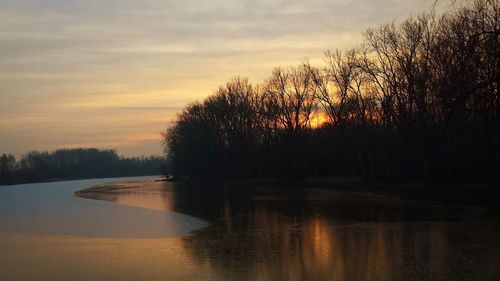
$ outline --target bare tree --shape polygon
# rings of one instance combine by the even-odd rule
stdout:
[[[310,115],[317,109],[316,92],[313,76],[313,68],[308,64],[304,64],[299,67],[285,70],[278,68],[274,70],[264,89],[264,94],[268,96],[268,100],[272,101],[278,111],[277,118],[278,123],[288,132],[292,134],[299,134],[310,127]]]

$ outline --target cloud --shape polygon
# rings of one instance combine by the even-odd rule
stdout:
[[[49,149],[65,145],[72,146],[84,143],[95,143],[101,146],[120,144],[125,153],[140,154],[144,151],[162,153],[161,145],[151,140],[128,146],[122,141],[137,136],[160,133],[184,104],[211,94],[222,83],[236,75],[248,76],[253,81],[260,81],[269,74],[274,66],[288,66],[310,58],[312,62],[320,62],[324,49],[349,47],[360,42],[362,30],[431,9],[434,0],[273,0],[107,0],[1,0],[0,21],[0,148],[18,154],[31,149]]]

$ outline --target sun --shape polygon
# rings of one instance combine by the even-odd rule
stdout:
[[[315,111],[309,116],[310,124],[311,128],[319,128],[323,126],[328,123],[329,123],[329,119],[325,112],[321,111]]]

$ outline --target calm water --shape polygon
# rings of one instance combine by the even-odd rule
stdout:
[[[207,225],[204,221],[178,213],[155,210],[134,208],[92,200],[86,200],[73,196],[74,192],[93,185],[118,180],[142,179],[140,178],[111,178],[106,179],[98,179],[45,183],[26,184],[14,186],[0,187],[0,233],[11,233],[84,236],[99,237],[137,237],[146,238],[185,235],[196,229]]]
[[[73,192],[95,184],[122,179],[92,180],[37,184],[0,188],[0,280],[500,280],[500,232],[498,211],[487,211],[474,207],[403,202],[394,198],[337,192],[288,190],[241,190],[234,192],[212,189],[201,189],[160,182],[135,182],[132,188],[120,188],[111,192],[85,194],[83,199],[73,196]]]

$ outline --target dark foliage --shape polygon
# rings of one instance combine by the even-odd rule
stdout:
[[[290,69],[276,69],[268,80],[256,86],[251,85],[246,79],[236,78],[204,101],[188,105],[164,135],[166,153],[172,164],[172,172],[178,176],[192,178],[233,179],[269,177],[289,181],[299,181],[311,176],[350,175],[363,177],[367,180],[433,182],[498,182],[500,163],[500,8],[497,0],[478,0],[471,5],[452,8],[438,18],[428,15],[408,19],[400,25],[390,24],[364,32],[365,40],[359,47],[345,51],[329,51],[325,54],[327,67],[319,69],[306,64]],[[314,124],[314,113],[330,120],[320,126]]]
[[[0,156],[0,184],[7,184],[25,182],[30,182],[59,179],[69,179],[126,176],[154,175],[162,173],[165,163],[164,158],[155,156],[147,157],[133,157],[131,158],[119,157],[114,150],[82,149],[62,149],[51,152],[40,152],[34,151],[24,154],[17,163],[14,156],[4,154]]]

